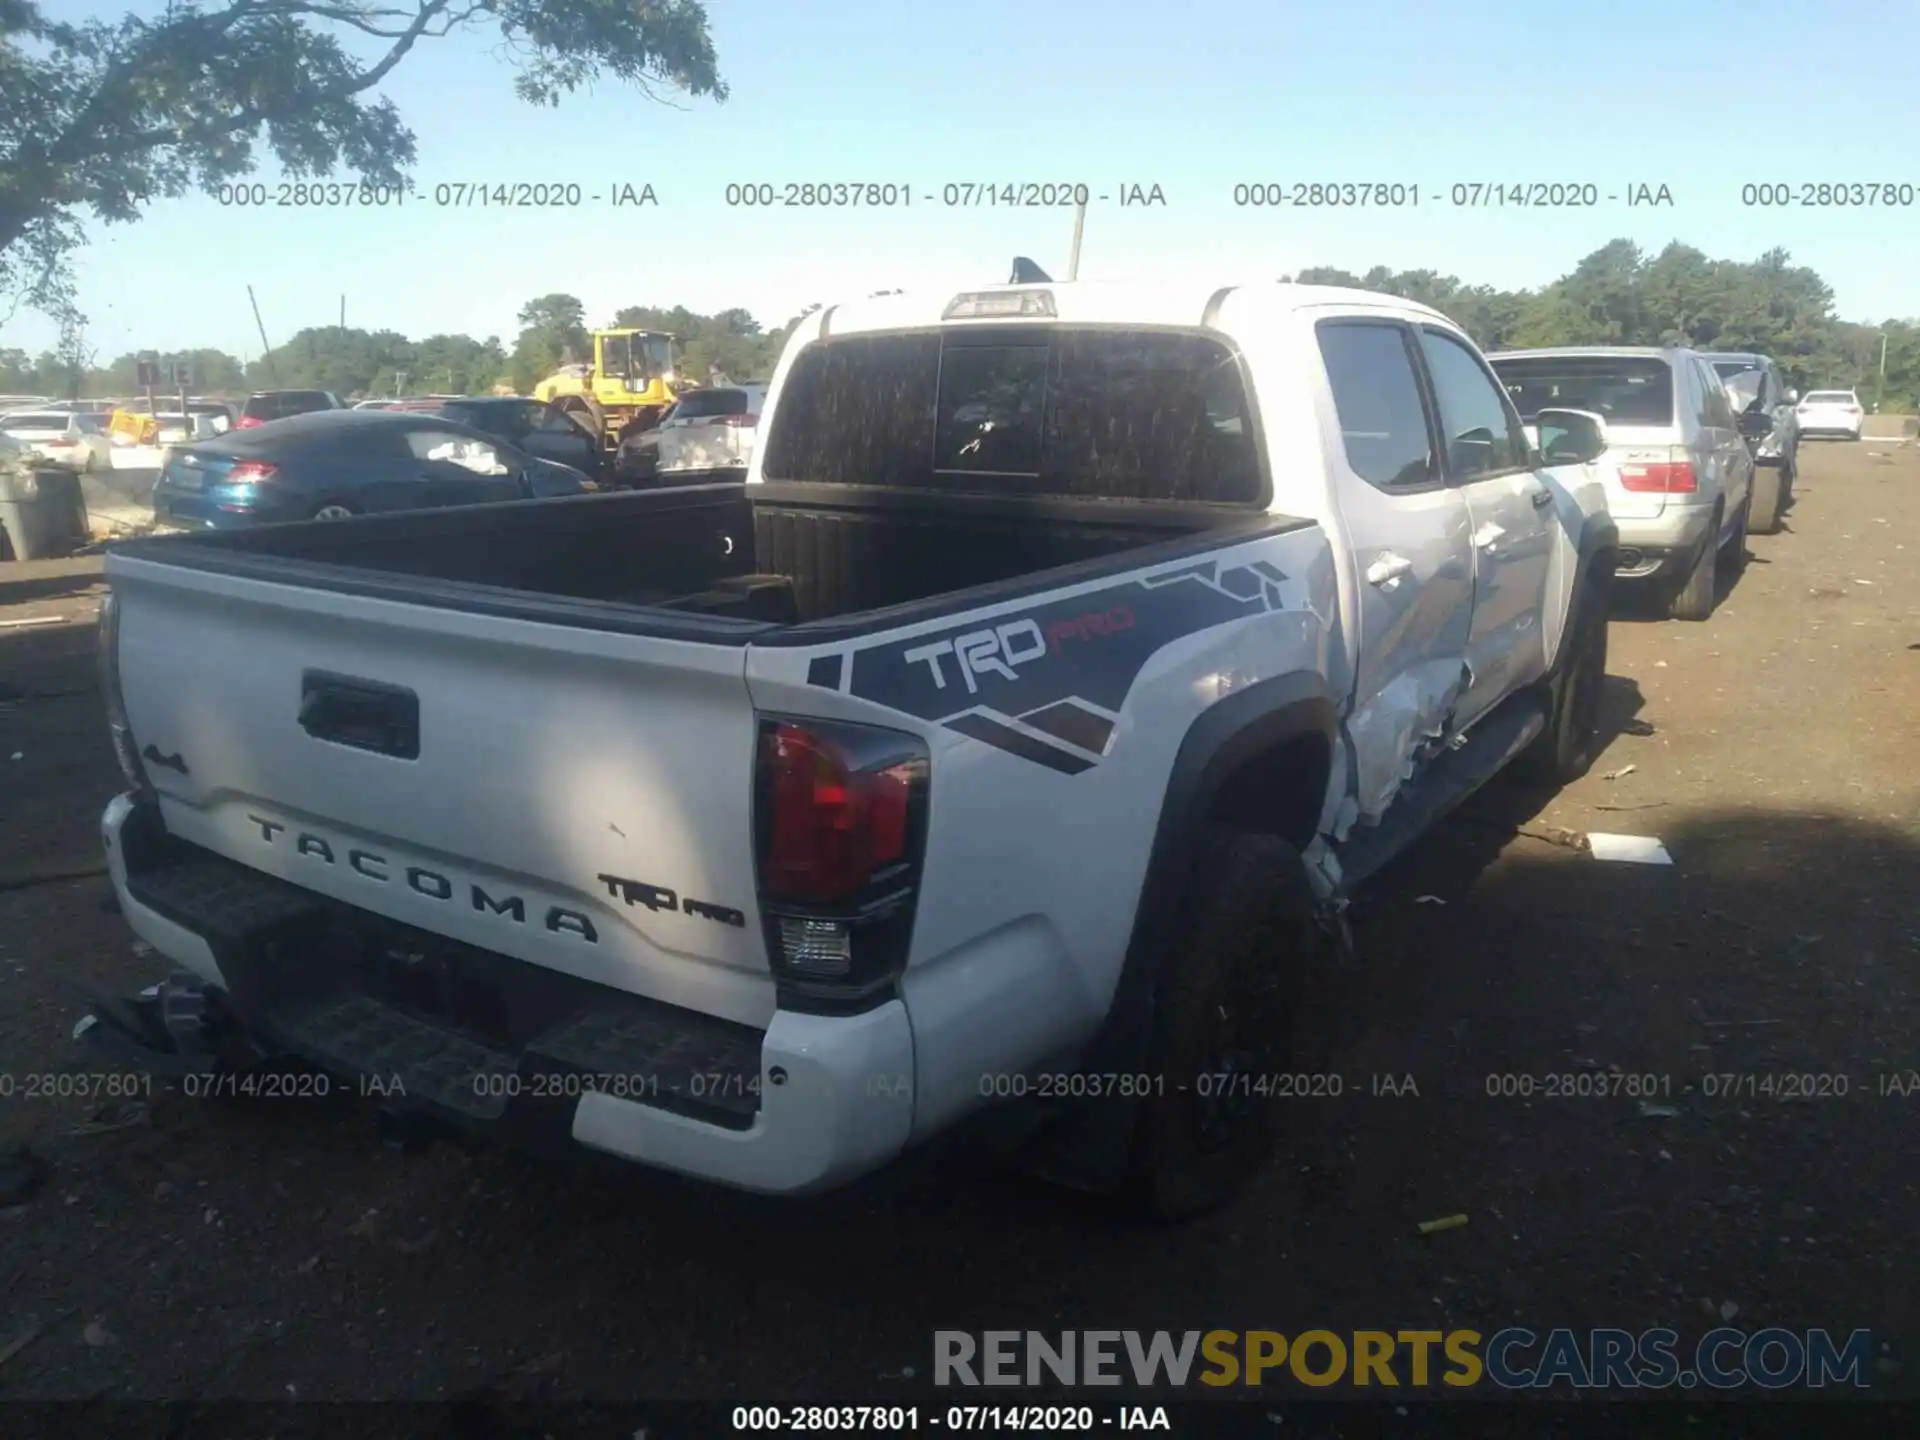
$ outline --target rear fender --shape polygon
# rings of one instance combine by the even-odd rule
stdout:
[[[1301,829],[1286,836],[1304,852],[1323,810],[1337,748],[1338,708],[1324,676],[1297,672],[1261,681],[1212,705],[1193,721],[1178,751],[1162,803],[1146,879],[1137,906],[1132,936],[1104,1023],[1082,1055],[1080,1068],[1089,1074],[1138,1073],[1150,1046],[1156,989],[1162,967],[1176,959],[1181,913],[1203,829],[1221,801],[1227,782],[1258,756],[1306,738],[1323,743],[1328,766],[1317,793],[1300,797]],[[1121,1180],[1138,1105],[1133,1100],[1109,1098],[1075,1116],[1079,1123],[1036,1163],[1040,1173],[1057,1182],[1091,1190],[1107,1189]]]

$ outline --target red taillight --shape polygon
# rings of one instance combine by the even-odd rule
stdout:
[[[242,483],[257,483],[269,481],[277,474],[278,466],[269,462],[251,461],[243,461],[237,463],[228,470],[223,483],[237,484]]]
[[[253,428],[263,425],[264,421],[257,417],[242,416],[234,425],[235,429]]]
[[[78,440],[68,436],[55,436],[41,443],[51,448],[70,448],[78,445]]]
[[[855,898],[883,871],[907,858],[909,808],[917,772],[910,762],[872,770],[856,770],[847,754],[833,742],[796,724],[782,722],[765,733],[761,758],[768,808],[760,877],[768,897],[814,904],[831,904]]]
[[[752,427],[757,426],[758,414],[735,414],[716,417],[716,423],[727,426],[736,427]]]
[[[1692,493],[1697,491],[1697,478],[1691,463],[1684,461],[1623,463],[1620,467],[1621,483],[1626,490],[1637,493]]]

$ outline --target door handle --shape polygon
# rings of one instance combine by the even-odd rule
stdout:
[[[1412,560],[1389,551],[1380,554],[1369,567],[1366,573],[1368,583],[1378,587],[1389,587],[1412,570]]]
[[[1534,493],[1531,498],[1531,503],[1534,509],[1542,509],[1551,505],[1553,496],[1549,490],[1542,488]]]
[[[417,759],[420,752],[419,701],[416,693],[401,686],[311,670],[303,672],[298,724],[312,738],[402,759]]]

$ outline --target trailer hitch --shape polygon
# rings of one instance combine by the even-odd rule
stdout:
[[[182,972],[127,999],[97,994],[91,997],[91,1010],[73,1026],[72,1039],[107,1051],[137,1067],[168,1076],[208,1073],[235,1065],[247,1066],[268,1057],[226,1018],[208,987],[193,975]]]

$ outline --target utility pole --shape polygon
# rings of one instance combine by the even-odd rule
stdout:
[[[344,331],[346,327],[346,298],[344,294],[340,298],[339,327]]]
[[[1086,206],[1086,201],[1076,201],[1074,225],[1067,277],[1068,282],[1077,280],[1081,252]]]
[[[252,286],[248,285],[247,290],[258,330],[263,346],[263,357],[267,360],[269,373],[275,387],[279,388],[279,378],[270,343],[267,338]]]
[[[1883,327],[1876,398],[1875,413],[1879,413],[1884,404],[1885,381],[1888,334]]]

